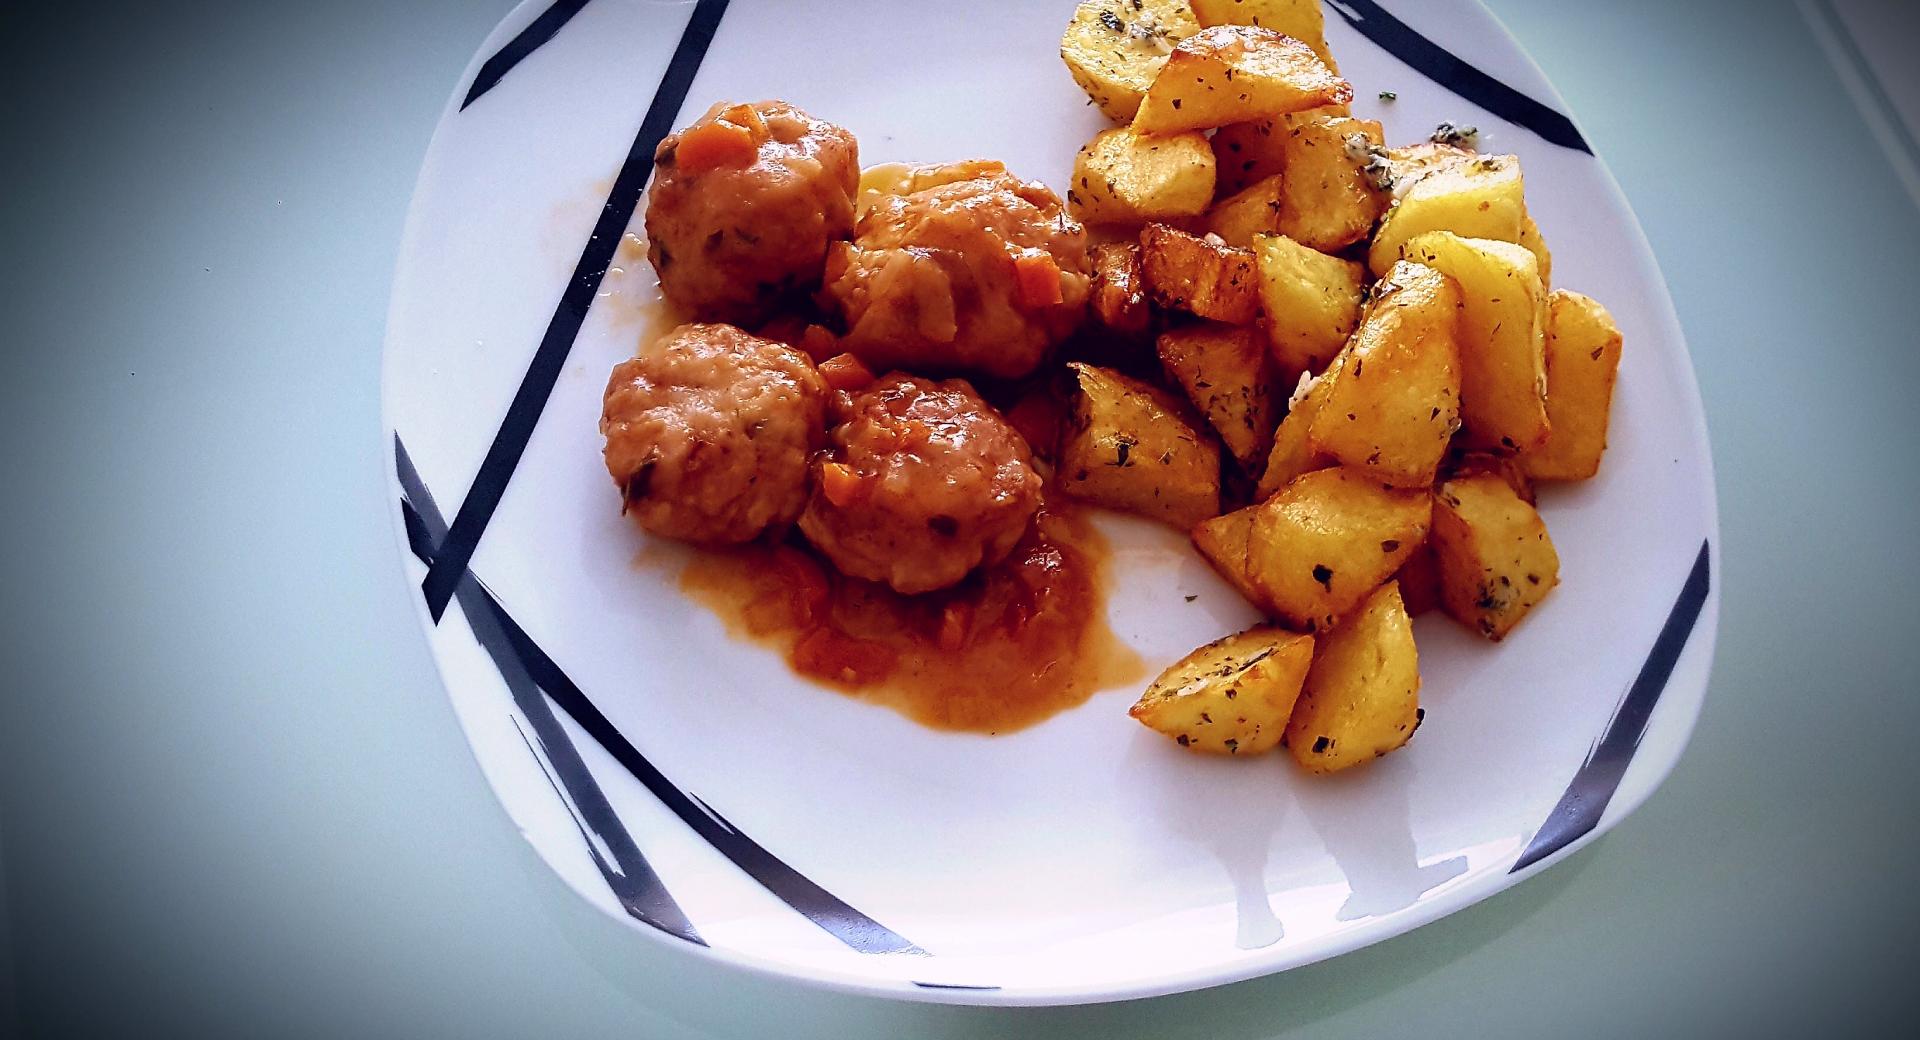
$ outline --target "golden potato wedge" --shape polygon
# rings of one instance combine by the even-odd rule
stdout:
[[[1247,567],[1247,551],[1257,506],[1248,506],[1220,516],[1201,521],[1192,528],[1190,536],[1196,548],[1221,576],[1250,602],[1257,602],[1257,594],[1252,585]]]
[[[1197,648],[1162,672],[1128,713],[1148,727],[1173,738],[1180,746],[1196,752],[1248,756],[1269,751],[1280,743],[1313,658],[1314,638],[1262,625]]]
[[[1379,121],[1321,116],[1291,124],[1282,137],[1284,170],[1278,230],[1298,242],[1324,252],[1336,252],[1365,239],[1390,200],[1387,192],[1377,189],[1363,170],[1369,161],[1369,148],[1382,145],[1383,131]]]
[[[1540,279],[1544,286],[1551,287],[1551,254],[1537,224],[1531,216],[1523,214],[1521,229],[1517,240],[1518,244],[1526,248],[1535,255],[1538,264]]]
[[[1147,289],[1158,304],[1223,323],[1240,325],[1252,323],[1259,313],[1258,288],[1252,252],[1191,235],[1160,223],[1150,223],[1142,231],[1140,241],[1142,268]]]
[[[1324,20],[1320,0],[1191,0],[1192,11],[1202,27],[1228,24],[1257,26],[1277,31],[1307,44],[1330,70],[1337,71],[1337,67],[1325,41]]]
[[[1425,717],[1418,701],[1420,682],[1417,650],[1409,617],[1396,582],[1389,582],[1375,590],[1350,617],[1322,637],[1287,728],[1286,741],[1291,756],[1302,766],[1315,774],[1333,772],[1368,762],[1404,745]]]
[[[1221,127],[1212,135],[1211,145],[1216,161],[1216,191],[1223,196],[1238,193],[1257,182],[1282,173],[1284,169],[1283,142],[1284,130],[1276,119],[1236,123]]]
[[[1310,632],[1328,629],[1396,571],[1427,534],[1434,503],[1430,491],[1385,488],[1377,481],[1342,467],[1305,473],[1258,507],[1248,549],[1248,568],[1253,586],[1261,594],[1260,605],[1296,628]]]
[[[1592,477],[1597,471],[1606,446],[1612,396],[1622,349],[1623,336],[1606,309],[1588,296],[1564,290],[1550,292],[1546,357],[1547,413],[1551,429],[1545,445],[1518,457],[1522,468],[1532,478],[1547,480],[1578,480]]]
[[[1340,357],[1341,373],[1307,433],[1309,454],[1326,456],[1371,478],[1399,487],[1429,487],[1460,421],[1462,362],[1457,331],[1461,293],[1454,281],[1430,267],[1402,261],[1378,285],[1352,341]]]
[[[1111,370],[1082,363],[1069,363],[1078,385],[1059,452],[1057,480],[1064,491],[1094,503],[1168,522],[1184,530],[1219,513],[1220,448],[1188,420],[1180,403],[1159,389]]]
[[[1434,500],[1431,539],[1439,574],[1442,604],[1449,615],[1493,641],[1500,641],[1558,582],[1559,559],[1540,515],[1497,475],[1482,473],[1451,479],[1441,486]]]
[[[1274,31],[1252,26],[1222,25],[1204,29],[1178,42],[1147,91],[1130,126],[1145,135],[1214,128],[1319,106],[1351,102],[1352,86],[1330,70],[1306,43]]]
[[[1533,253],[1511,242],[1466,238],[1444,230],[1415,236],[1402,247],[1407,259],[1431,266],[1458,282],[1460,291],[1461,416],[1470,445],[1504,453],[1531,452],[1546,442],[1550,427],[1546,405],[1545,336],[1548,314],[1547,300]]]
[[[1535,505],[1536,497],[1532,480],[1526,472],[1519,457],[1488,452],[1468,451],[1459,454],[1445,465],[1445,480],[1483,474],[1491,474],[1501,479],[1525,502]]]
[[[1076,9],[1061,41],[1061,56],[1073,78],[1107,117],[1123,123],[1132,120],[1146,91],[1166,63],[1175,43],[1200,30],[1186,0],[1084,0]]]
[[[1523,180],[1518,159],[1510,155],[1476,156],[1466,161],[1440,161],[1401,192],[1382,217],[1369,250],[1369,267],[1378,277],[1402,257],[1405,242],[1424,232],[1443,230],[1465,237],[1518,242],[1525,214]]]
[[[1282,402],[1276,398],[1276,371],[1266,348],[1266,336],[1256,328],[1200,322],[1169,330],[1159,336],[1156,346],[1163,368],[1220,436],[1221,441],[1246,473],[1257,473],[1270,449]]]
[[[1358,324],[1365,295],[1364,269],[1361,264],[1325,254],[1280,235],[1260,236],[1254,244],[1259,293],[1273,355],[1287,377],[1297,377],[1301,371],[1323,371],[1347,341]]]
[[[1217,191],[1223,196],[1239,192],[1255,182],[1283,172],[1285,167],[1284,145],[1286,136],[1292,128],[1310,120],[1352,116],[1349,104],[1318,106],[1274,118],[1235,123],[1218,128],[1211,138],[1217,166]]]
[[[1092,272],[1089,293],[1090,310],[1096,321],[1107,330],[1128,337],[1144,336],[1150,327],[1151,315],[1140,264],[1138,244],[1133,242],[1102,243],[1091,250]]]
[[[1273,445],[1257,485],[1256,498],[1263,500],[1269,498],[1302,474],[1331,465],[1330,461],[1312,452],[1308,437],[1314,419],[1330,394],[1338,371],[1338,363],[1317,377],[1303,377],[1291,400],[1289,409],[1277,428]]]
[[[1138,224],[1148,220],[1196,216],[1206,211],[1214,196],[1214,156],[1208,141],[1199,133],[1168,134],[1147,139],[1123,127],[1100,132],[1078,153],[1067,201],[1074,214],[1089,224]]]
[[[1257,235],[1278,233],[1281,207],[1282,177],[1277,174],[1258,181],[1216,203],[1206,216],[1206,230],[1218,236],[1228,245],[1243,248],[1251,248]]]
[[[1394,196],[1404,195],[1418,181],[1428,173],[1439,168],[1469,161],[1477,155],[1473,150],[1449,144],[1444,144],[1427,140],[1404,146],[1387,148]]]

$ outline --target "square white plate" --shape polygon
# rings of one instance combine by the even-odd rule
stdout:
[[[430,146],[404,235],[386,340],[384,402],[397,517],[430,644],[476,756],[509,813],[546,861],[581,895],[651,938],[747,967],[845,989],[911,999],[1019,1005],[1113,1000],[1208,986],[1302,965],[1396,934],[1481,899],[1562,857],[1636,808],[1675,764],[1701,707],[1718,610],[1708,562],[1718,534],[1702,406],[1665,286],[1632,213],[1542,75],[1477,3],[1328,3],[1328,38],[1365,116],[1385,122],[1389,143],[1420,139],[1442,120],[1479,125],[1481,150],[1520,155],[1530,208],[1554,254],[1554,282],[1600,298],[1626,333],[1609,450],[1599,478],[1540,492],[1562,563],[1562,586],[1502,645],[1490,647],[1436,614],[1417,621],[1428,720],[1409,747],[1354,775],[1310,779],[1281,757],[1223,762],[1177,753],[1124,715],[1137,689],[1113,689],[1028,730],[993,738],[927,730],[888,710],[797,680],[772,652],[734,641],[674,585],[685,549],[652,543],[619,516],[601,463],[597,419],[607,371],[637,348],[651,275],[625,236],[659,136],[721,99],[785,98],[856,133],[864,163],[998,157],[1020,174],[1064,187],[1077,146],[1103,125],[1057,58],[1072,1],[991,5],[564,0],[523,4],[492,34],[450,102]],[[1254,618],[1174,531],[1107,517],[1117,552],[1110,624],[1154,668]]]

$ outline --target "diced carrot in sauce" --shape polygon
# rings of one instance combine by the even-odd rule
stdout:
[[[724,167],[743,167],[751,164],[757,156],[757,143],[751,130],[730,122],[717,120],[695,125],[683,132],[674,154],[674,162],[686,172],[697,172]]]
[[[819,370],[823,378],[832,389],[851,392],[860,390],[872,384],[875,376],[860,359],[851,354],[842,353],[820,363]]]
[[[808,324],[802,332],[798,341],[797,346],[817,362],[822,362],[841,354],[838,337],[830,330],[818,324]]]
[[[828,501],[835,506],[844,508],[854,504],[864,498],[867,490],[867,481],[848,465],[839,462],[827,461],[822,464],[821,481],[821,491]]]
[[[756,145],[770,138],[770,131],[758,110],[748,103],[729,107],[719,115],[718,119],[747,129],[752,136]]]
[[[1019,296],[1023,307],[1030,309],[1061,304],[1063,300],[1059,267],[1049,254],[1042,252],[1029,252],[1016,257],[1014,261]]]

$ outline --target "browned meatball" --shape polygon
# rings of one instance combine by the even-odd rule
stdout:
[[[934,382],[894,372],[853,397],[845,421],[830,432],[830,454],[817,460],[815,489],[799,522],[802,533],[846,575],[885,582],[901,593],[927,592],[957,583],[977,566],[1002,560],[1020,538],[1040,504],[1041,481],[1032,466],[1028,447],[1020,435],[963,380]]]
[[[1083,316],[1090,271],[1085,230],[1068,216],[1056,195],[1042,184],[1022,181],[991,166],[982,174],[904,194],[879,196],[858,223],[854,241],[834,244],[829,250],[822,296],[843,315],[847,331],[844,347],[876,368],[893,367],[1017,377],[1033,371],[1055,345],[1073,332]]]
[[[613,370],[605,395],[601,431],[606,440],[605,462],[630,511],[646,530],[665,537],[710,544],[743,543],[769,528],[790,525],[806,504],[809,459],[825,442],[825,413],[830,391],[808,358],[793,349],[722,324],[682,325]]]
[[[750,325],[765,317],[783,297],[808,292],[818,285],[829,243],[848,237],[853,226],[853,201],[859,178],[857,143],[849,132],[779,100],[747,105],[717,104],[695,123],[665,138],[655,153],[656,170],[645,218],[649,255],[666,297],[696,318]]]

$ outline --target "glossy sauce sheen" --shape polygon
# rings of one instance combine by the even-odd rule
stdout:
[[[951,590],[905,597],[879,584],[847,578],[793,543],[699,553],[681,574],[681,588],[725,620],[734,633],[777,648],[796,672],[828,686],[889,707],[932,728],[991,733],[1020,729],[1083,702],[1098,689],[1144,678],[1143,661],[1112,634],[1105,621],[1102,586],[1108,553],[1105,542],[1077,507],[1049,505],[1005,561],[976,573]]]

